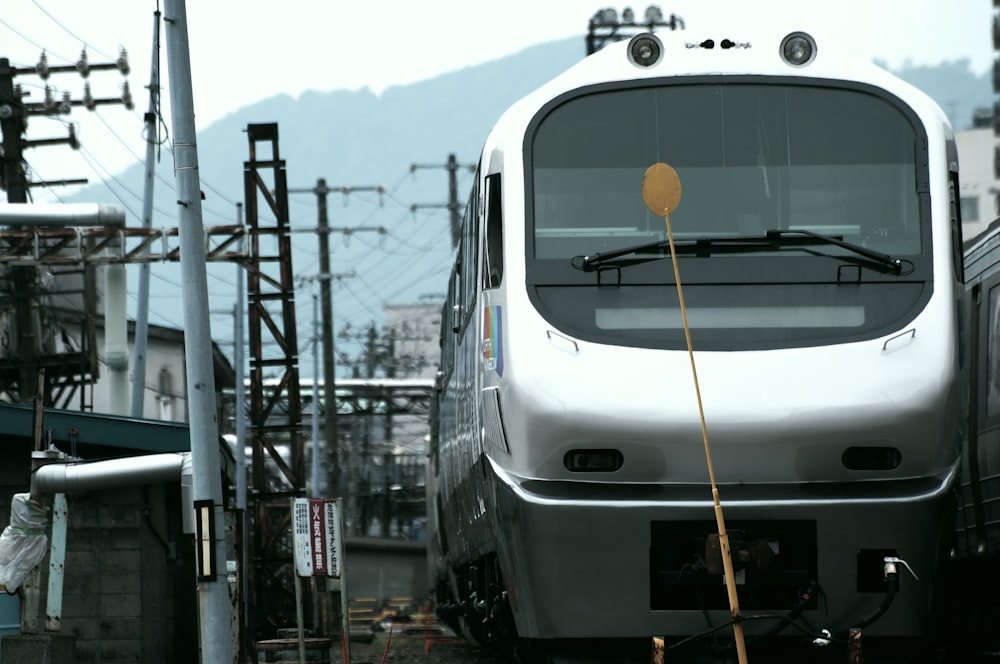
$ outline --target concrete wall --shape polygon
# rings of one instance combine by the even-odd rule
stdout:
[[[426,548],[424,543],[371,538],[350,538],[345,542],[344,561],[347,577],[348,598],[354,600],[369,598],[381,601],[396,598],[411,598],[417,600],[428,600],[429,589]]]
[[[152,664],[179,661],[196,661],[197,653],[190,635],[198,631],[178,631],[177,616],[186,616],[192,626],[196,605],[193,584],[193,571],[185,578],[184,551],[178,551],[176,541],[179,530],[179,486],[162,485],[111,490],[70,497],[64,594],[63,633],[76,635],[77,662],[140,662]]]
[[[195,588],[190,536],[181,535],[179,483],[101,491],[68,496],[68,520],[61,632],[46,647],[44,630],[47,603],[48,557],[42,562],[42,590],[38,636],[6,637],[0,650],[0,662],[7,664],[34,661],[99,662],[103,664],[198,662]],[[66,659],[66,641],[73,643],[75,660]],[[49,659],[36,659],[45,654]]]

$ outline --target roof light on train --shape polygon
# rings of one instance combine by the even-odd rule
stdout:
[[[650,33],[641,33],[632,37],[628,45],[627,53],[629,61],[633,64],[640,67],[650,67],[659,63],[662,58],[663,52],[662,42],[654,35]]]
[[[789,34],[782,40],[780,48],[780,53],[783,60],[790,65],[799,67],[807,65],[815,59],[817,50],[816,42],[809,34],[802,32],[795,32]]]

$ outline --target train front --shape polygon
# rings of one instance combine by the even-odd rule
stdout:
[[[796,34],[770,43],[671,35],[609,46],[512,109],[490,137],[483,160],[503,176],[504,282],[483,292],[485,446],[499,563],[518,634],[542,643],[709,633],[725,640],[731,613],[708,468],[713,465],[732,554],[742,623],[748,637],[845,638],[851,627],[863,627],[866,636],[925,637],[952,514],[951,489],[959,461],[961,400],[960,260],[954,147],[945,117],[927,97],[873,65],[826,57],[810,35]],[[641,195],[644,176],[653,164],[668,164],[679,176],[679,202],[664,214],[653,214]]]

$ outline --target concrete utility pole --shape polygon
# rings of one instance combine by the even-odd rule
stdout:
[[[167,30],[167,46],[175,176],[178,204],[187,384],[189,398],[193,495],[196,505],[210,503],[208,534],[215,532],[215,539],[199,571],[198,595],[201,660],[204,664],[228,664],[234,661],[232,633],[232,616],[225,563],[226,557],[218,426],[216,415],[206,264],[193,99],[191,89],[191,72],[185,0],[164,0],[164,19]]]
[[[342,494],[340,482],[341,472],[337,415],[332,293],[331,288],[332,279],[350,275],[332,275],[330,269],[329,235],[331,231],[346,232],[370,231],[385,232],[382,227],[364,227],[331,229],[329,225],[328,193],[339,192],[345,195],[358,191],[375,191],[381,196],[385,191],[385,186],[378,185],[328,187],[325,179],[319,178],[314,188],[289,188],[288,193],[312,193],[316,195],[318,211],[318,225],[316,231],[318,238],[320,269],[318,279],[320,283],[321,335],[323,349],[324,411],[324,437],[331,465],[330,484],[338,497]]]
[[[153,198],[155,174],[155,157],[158,133],[157,129],[159,121],[159,33],[161,13],[157,10],[154,14],[154,24],[148,110],[144,117],[146,135],[145,174],[143,205],[142,228],[151,228],[152,223]],[[148,332],[149,292],[150,267],[148,263],[140,263],[139,268],[138,297],[134,344],[133,380],[130,413],[132,417],[143,417],[144,404]]]
[[[453,248],[458,246],[461,234],[461,210],[458,199],[457,180],[457,172],[460,167],[453,152],[449,157],[445,165],[428,165],[412,164],[410,169],[412,173],[419,169],[444,169],[448,171],[449,177],[449,188],[448,203],[415,204],[411,205],[411,211],[423,208],[446,208],[450,211],[451,236]],[[476,164],[468,164],[463,167],[474,173],[477,168]]]

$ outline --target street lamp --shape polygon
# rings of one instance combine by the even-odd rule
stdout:
[[[630,7],[626,7],[622,12],[620,21],[617,12],[614,8],[606,8],[598,10],[589,21],[586,39],[586,54],[591,55],[605,46],[610,42],[629,39],[636,34],[646,31],[653,32],[655,28],[684,29],[683,19],[673,14],[667,20],[658,6],[652,4],[644,11],[643,21],[637,21],[634,12]]]

